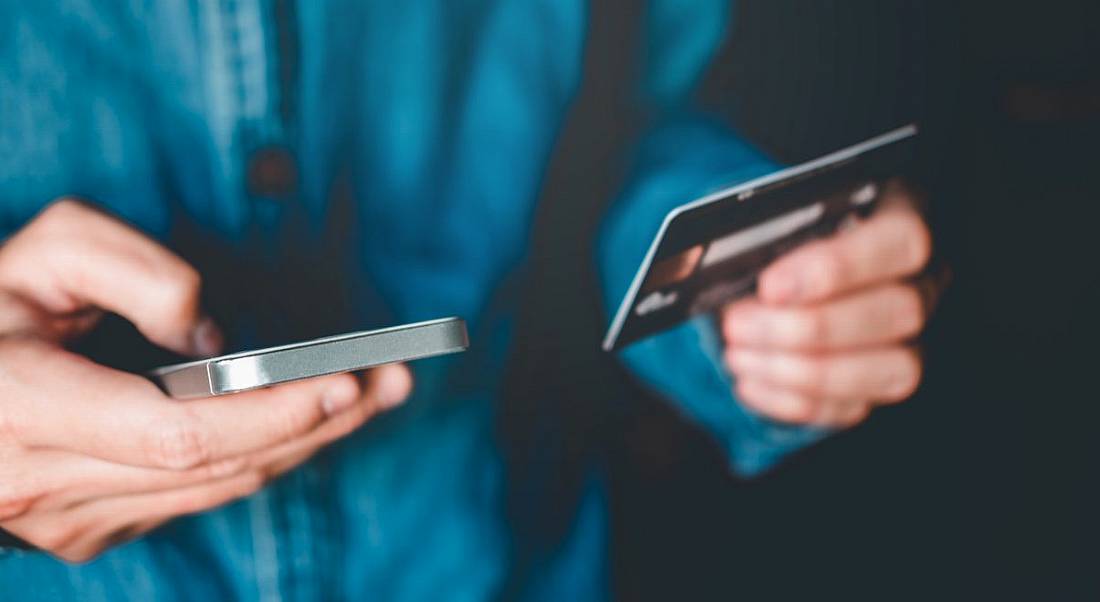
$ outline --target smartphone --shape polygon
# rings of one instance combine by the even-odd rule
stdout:
[[[238,353],[157,368],[147,375],[170,396],[176,398],[190,398],[229,394],[317,376],[361,370],[385,364],[414,360],[464,351],[469,346],[465,322],[460,318],[451,317],[376,330],[349,333],[303,342]]]

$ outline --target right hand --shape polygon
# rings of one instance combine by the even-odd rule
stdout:
[[[304,462],[321,447],[355,430],[375,413],[401,403],[411,390],[411,377],[405,366],[393,365],[370,370],[361,377],[346,374],[323,377],[227,396],[181,402],[169,399],[147,379],[99,365],[65,350],[63,342],[90,330],[104,309],[127,317],[151,342],[193,356],[216,355],[222,340],[213,322],[200,314],[200,279],[194,269],[159,245],[130,228],[78,202],[60,201],[51,206],[0,247],[0,528],[66,561],[81,562],[178,516],[204,511],[253,493],[268,480]]]

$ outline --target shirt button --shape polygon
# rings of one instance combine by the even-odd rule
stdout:
[[[282,147],[269,146],[261,148],[255,151],[250,158],[247,167],[247,182],[248,190],[252,195],[260,197],[284,197],[293,193],[297,187],[297,167],[293,156],[288,150]]]

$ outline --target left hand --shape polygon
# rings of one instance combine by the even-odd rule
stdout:
[[[725,362],[735,377],[738,398],[750,409],[779,421],[847,428],[862,421],[875,406],[904,400],[914,393],[922,377],[922,359],[911,340],[923,330],[933,295],[929,286],[921,286],[913,279],[925,269],[931,254],[931,237],[911,192],[898,183],[891,183],[874,215],[825,239],[811,242],[778,259],[761,274],[757,296],[725,306],[720,315],[721,330],[726,342]]]

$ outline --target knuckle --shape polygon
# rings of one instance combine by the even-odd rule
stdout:
[[[828,342],[830,335],[830,323],[824,312],[815,310],[807,310],[796,314],[792,336],[792,344],[799,346],[813,346]]]
[[[191,468],[201,464],[210,458],[210,445],[208,437],[199,420],[188,414],[184,414],[162,422],[151,430],[150,440],[146,451],[155,465],[177,470]]]
[[[756,414],[768,416],[773,416],[773,412],[765,400],[760,398],[740,382],[735,389],[735,394],[737,399]]]
[[[198,471],[195,477],[195,481],[208,481],[215,480],[232,476],[243,470],[247,465],[247,459],[240,457],[234,457],[221,460],[202,465],[193,470]]]
[[[845,413],[836,421],[836,425],[843,428],[850,428],[866,420],[870,413],[870,406],[865,404],[860,404],[850,411]]]
[[[821,403],[816,408],[812,416],[803,423],[821,427],[833,427],[837,425],[842,411],[837,403]]]
[[[82,548],[62,551],[57,554],[58,557],[67,562],[73,564],[85,564],[97,558],[105,549],[98,545],[93,548]]]
[[[170,270],[163,271],[157,284],[158,295],[169,313],[176,317],[187,318],[197,310],[201,288],[201,276],[194,268],[186,264],[182,264]]]
[[[816,260],[810,264],[813,272],[813,278],[816,283],[817,292],[822,295],[828,294],[841,288],[847,273],[847,265],[842,253],[835,245],[823,244],[817,250]]]
[[[78,217],[88,212],[88,210],[84,203],[73,197],[63,197],[49,204],[39,215],[36,221],[41,224],[53,224],[59,221],[66,222],[74,217]]]
[[[786,421],[801,424],[812,422],[818,416],[818,404],[811,399],[801,396],[792,398],[784,409],[783,414],[779,417]]]
[[[29,513],[34,504],[32,499],[26,498],[4,498],[0,497],[0,521],[6,521],[22,517]]]
[[[246,474],[241,480],[240,486],[237,492],[237,497],[246,497],[255,493],[264,487],[269,481],[271,477],[268,473],[262,470],[257,470]]]
[[[46,241],[65,241],[71,244],[72,240],[86,239],[89,220],[100,220],[105,218],[78,199],[70,197],[65,197],[50,204],[27,226],[26,231],[34,236],[31,238],[40,238]]]
[[[68,560],[67,554],[71,545],[80,535],[80,531],[61,521],[54,521],[46,524],[35,533],[28,537],[28,541],[43,549]]]
[[[894,321],[899,334],[903,336],[914,336],[922,330],[924,322],[924,311],[923,302],[919,293],[914,287],[905,287],[898,290],[895,295],[895,312]]]
[[[721,308],[719,315],[723,324],[726,325],[735,321],[748,311],[751,311],[751,306],[754,303],[750,300],[740,300],[728,304]]]
[[[851,274],[851,264],[844,248],[840,247],[840,241],[823,242],[818,251],[818,263],[817,270],[824,293],[831,293],[844,286]]]
[[[201,511],[207,507],[212,503],[210,494],[203,492],[188,492],[180,494],[168,504],[166,504],[168,513],[174,516],[179,516]]]
[[[29,490],[24,485],[17,483],[0,483],[0,522],[21,517],[29,513],[41,497],[41,495]]]
[[[0,266],[7,277],[29,270],[38,269],[39,265],[29,265],[28,259],[33,260],[36,252],[40,252],[42,248],[52,246],[55,251],[75,247],[74,242],[80,238],[70,235],[76,211],[84,211],[78,202],[70,199],[63,199],[52,203],[40,212],[2,246]],[[51,245],[56,241],[66,241],[68,245]]]
[[[216,504],[217,498],[213,492],[208,489],[199,489],[178,494],[171,502],[167,504],[167,510],[170,515],[176,516],[190,514],[203,511],[211,507]]]
[[[909,226],[904,239],[904,258],[908,272],[918,272],[925,267],[931,258],[932,246],[932,240],[930,231],[922,219],[915,216],[908,222]]]
[[[17,441],[16,432],[16,427],[12,418],[2,409],[0,409],[0,444],[11,442]],[[0,376],[4,376],[5,369],[0,366]]]
[[[809,393],[816,394],[824,392],[828,388],[830,375],[828,366],[825,361],[818,359],[807,359],[799,361],[796,367],[803,390]]]
[[[722,353],[722,364],[728,374],[736,374],[738,371],[735,365],[732,354],[728,348]]]

